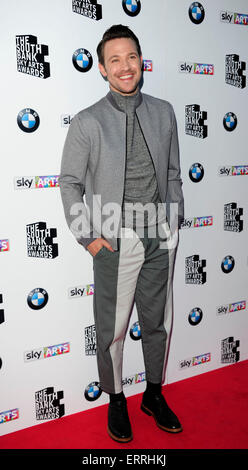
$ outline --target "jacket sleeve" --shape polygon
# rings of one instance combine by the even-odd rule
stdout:
[[[68,226],[78,242],[86,248],[95,238],[91,229],[89,212],[84,199],[86,174],[90,155],[90,141],[83,129],[82,122],[77,114],[73,119],[69,127],[63,150],[59,180],[60,191],[66,220]]]
[[[170,149],[169,155],[168,176],[168,185],[167,190],[166,203],[176,203],[173,207],[173,214],[176,210],[178,214],[178,224],[179,228],[184,216],[184,199],[182,189],[181,171],[180,167],[179,148],[178,135],[176,119],[175,114],[172,107],[172,133]],[[168,208],[167,210],[169,213],[169,219],[171,215],[172,217],[172,212],[170,208],[170,204],[167,205]]]

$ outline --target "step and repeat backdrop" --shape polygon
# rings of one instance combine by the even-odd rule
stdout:
[[[248,221],[247,200],[248,162],[246,136],[248,102],[246,77],[247,61],[248,8],[245,0],[204,0],[200,2],[164,0],[25,0],[21,2],[14,0],[10,3],[1,2],[0,11],[3,22],[0,33],[1,43],[1,130],[0,315],[0,431],[1,435],[108,403],[108,397],[99,387],[96,359],[96,341],[93,314],[94,281],[91,256],[76,242],[65,222],[58,181],[62,151],[69,125],[76,113],[95,102],[108,92],[108,85],[98,71],[96,48],[105,30],[113,24],[121,23],[129,26],[140,39],[144,59],[143,92],[171,101],[177,116],[185,207],[185,217],[180,231],[174,279],[174,319],[165,383],[170,383],[226,366],[248,358],[247,278],[248,270],[247,229]],[[126,397],[144,391],[146,381],[141,345],[141,335],[136,309],[134,305],[125,344],[123,384]]]

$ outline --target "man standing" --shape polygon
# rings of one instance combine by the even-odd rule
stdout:
[[[114,25],[105,32],[97,48],[100,72],[109,82],[110,91],[104,98],[75,116],[70,126],[64,147],[60,178],[60,188],[67,223],[79,243],[85,247],[93,257],[95,291],[94,296],[94,316],[96,328],[98,369],[101,389],[110,395],[108,413],[108,434],[120,443],[132,440],[132,431],[127,408],[127,403],[122,388],[123,347],[132,307],[135,301],[140,325],[147,384],[140,408],[147,414],[154,417],[156,424],[163,430],[176,433],[182,430],[181,424],[166,402],[161,392],[167,355],[172,316],[172,278],[176,247],[172,237],[173,211],[166,214],[165,208],[176,205],[179,219],[183,218],[183,197],[181,185],[177,129],[175,115],[170,103],[142,93],[139,88],[143,63],[140,45],[137,37],[127,26]]]

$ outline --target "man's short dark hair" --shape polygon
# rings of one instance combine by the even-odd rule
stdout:
[[[107,29],[104,34],[101,41],[100,42],[97,47],[97,52],[99,63],[103,64],[104,66],[104,45],[110,40],[120,38],[127,38],[131,39],[135,42],[137,49],[138,55],[141,56],[142,54],[140,45],[139,41],[137,37],[129,27],[121,24],[117,25],[114,25]]]

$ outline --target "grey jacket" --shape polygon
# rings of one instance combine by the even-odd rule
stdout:
[[[75,115],[70,125],[64,145],[59,182],[66,220],[69,227],[79,243],[85,247],[98,237],[103,236],[116,250],[118,232],[114,232],[109,227],[114,206],[115,218],[112,222],[120,222],[125,178],[126,146],[126,114],[118,108],[110,92],[106,96],[93,105]],[[136,110],[137,116],[154,165],[161,200],[164,204],[173,202],[178,204],[179,219],[184,218],[182,186],[180,174],[179,151],[176,120],[172,106],[169,102],[141,93],[140,103]]]

